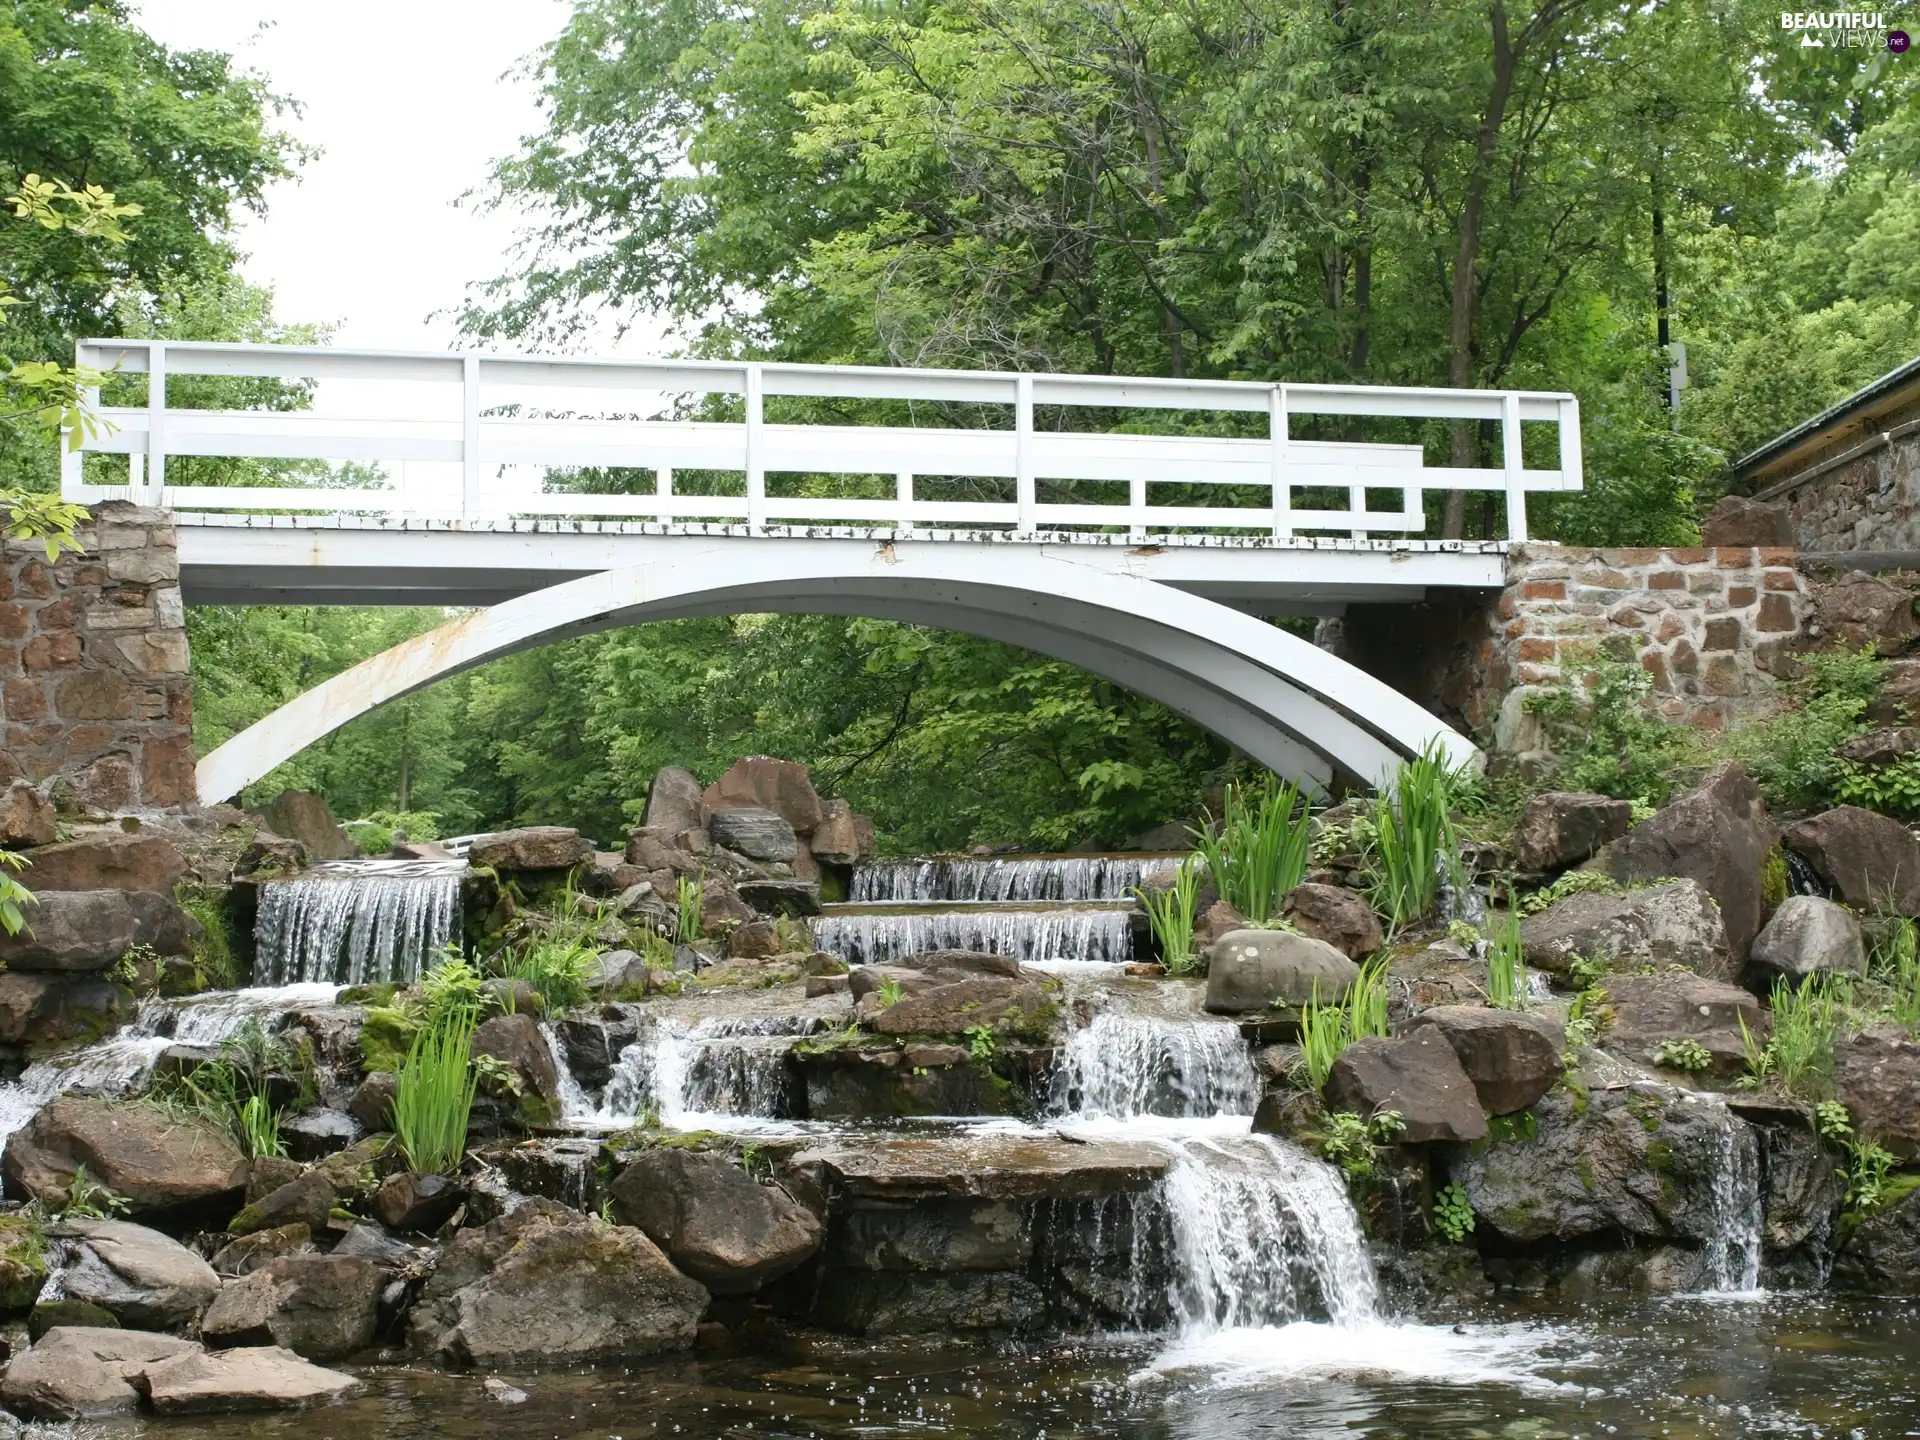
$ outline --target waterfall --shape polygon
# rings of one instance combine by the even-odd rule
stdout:
[[[855,902],[1124,900],[1148,878],[1174,870],[1181,857],[1107,856],[938,857],[866,863],[854,870],[849,898]]]
[[[256,978],[266,985],[327,981],[345,985],[386,982],[412,983],[426,967],[429,957],[453,938],[459,918],[462,863],[378,860],[325,864],[298,878],[267,883],[261,889],[256,927]]]
[[[1024,962],[1066,958],[1111,963],[1126,962],[1131,956],[1130,916],[1124,910],[962,911],[863,914],[838,908],[813,922],[814,944],[854,964],[886,963],[908,955],[943,949],[973,950],[1012,956]]]
[[[1188,1118],[1252,1114],[1261,1088],[1237,1024],[1223,1020],[1167,1019],[1107,1009],[1070,1034],[1052,1079],[1052,1104],[1055,1114],[1120,1118],[1148,1115]]]
[[[796,1079],[787,1060],[794,1040],[822,1029],[825,1022],[813,1017],[775,1016],[740,1019],[708,1018],[689,1026],[663,1018],[654,1019],[650,1035],[622,1049],[606,1088],[599,1112],[591,1118],[603,1122],[629,1121],[649,1111],[670,1124],[691,1115],[727,1115],[775,1119],[791,1117],[798,1108]]]
[[[1753,1127],[1733,1114],[1722,1102],[1720,1128],[1712,1188],[1712,1217],[1716,1227],[1703,1246],[1705,1290],[1712,1293],[1750,1294],[1759,1290],[1762,1249],[1763,1204],[1759,1143]]]

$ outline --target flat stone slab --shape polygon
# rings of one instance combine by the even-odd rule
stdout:
[[[943,1136],[899,1136],[849,1139],[811,1147],[796,1154],[789,1164],[819,1175],[829,1188],[854,1197],[878,1199],[1095,1200],[1112,1194],[1144,1192],[1165,1175],[1172,1161],[1168,1152],[1152,1144],[1108,1139],[1079,1140],[1054,1133],[989,1132]]]

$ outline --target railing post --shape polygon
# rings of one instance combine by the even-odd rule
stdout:
[[[896,475],[896,500],[898,507],[896,522],[896,528],[899,532],[910,534],[913,528],[914,517],[913,510],[913,497],[914,477],[912,473],[903,471]]]
[[[1290,519],[1291,509],[1291,486],[1288,474],[1289,420],[1287,388],[1283,383],[1271,387],[1269,398],[1271,479],[1273,516],[1271,533],[1278,538],[1290,538],[1293,532]]]
[[[480,355],[467,352],[463,357],[462,419],[462,460],[463,466],[462,521],[470,525],[479,518],[481,509],[480,407]]]
[[[1561,485],[1563,489],[1580,489],[1583,483],[1583,463],[1581,439],[1579,403],[1577,397],[1571,396],[1559,402],[1559,428]]]
[[[1527,522],[1519,399],[1518,393],[1509,391],[1502,396],[1502,450],[1506,492],[1509,541],[1519,542],[1527,540]]]
[[[656,466],[655,494],[656,498],[663,501],[670,499],[673,493],[674,469],[669,466]],[[670,510],[663,506],[656,518],[661,525],[671,525],[674,518]]]
[[[148,344],[148,429],[145,483],[140,495],[130,497],[138,504],[165,505],[166,416],[166,359],[164,342],[156,340]]]
[[[1023,374],[1016,377],[1015,454],[1016,504],[1017,508],[1016,533],[1031,534],[1037,530],[1037,499],[1032,449],[1033,427],[1033,381],[1031,375]]]
[[[84,483],[83,453],[79,447],[84,443],[84,432],[78,421],[63,431],[59,438],[59,468],[61,495],[64,500],[76,503],[79,499],[79,489]],[[98,387],[83,387],[80,392],[81,405],[84,411],[97,411],[99,400]],[[94,355],[90,347],[75,345],[75,369],[83,369],[93,365]],[[134,498],[132,473],[130,469],[130,498]]]
[[[765,528],[765,480],[763,446],[763,374],[759,364],[747,364],[746,369],[745,400],[747,523],[749,531],[757,532]]]

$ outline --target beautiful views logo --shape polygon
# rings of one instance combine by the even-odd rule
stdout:
[[[1889,29],[1883,12],[1781,12],[1781,26],[1784,31],[1801,33],[1801,48],[1884,48],[1896,54],[1904,53],[1911,43],[1905,30]]]

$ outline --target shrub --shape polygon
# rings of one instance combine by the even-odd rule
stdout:
[[[584,1003],[589,993],[588,980],[594,969],[597,951],[583,942],[559,936],[547,936],[537,940],[518,953],[509,952],[497,971],[501,977],[523,981],[540,994],[544,1008],[551,1013]]]
[[[1659,1066],[1691,1073],[1705,1072],[1712,1067],[1712,1056],[1699,1041],[1691,1039],[1668,1039],[1659,1045],[1654,1054],[1654,1063]]]
[[[412,1169],[427,1173],[449,1173],[458,1165],[464,1153],[469,1115],[479,1079],[470,1062],[475,1013],[453,1008],[417,1032],[407,1056],[396,1075],[393,1116],[396,1138]]]
[[[1437,903],[1443,872],[1459,880],[1458,839],[1450,812],[1459,777],[1448,765],[1437,742],[1420,756],[1399,766],[1392,796],[1379,794],[1372,800],[1370,814],[1374,835],[1368,858],[1373,872],[1370,898],[1376,909],[1387,915],[1396,928],[1428,915]]]
[[[1464,1187],[1456,1181],[1444,1187],[1437,1193],[1433,1209],[1434,1226],[1452,1243],[1460,1245],[1475,1228],[1476,1216]]]
[[[1404,1116],[1396,1110],[1379,1110],[1370,1119],[1348,1112],[1335,1112],[1327,1115],[1321,1133],[1319,1147],[1322,1157],[1339,1166],[1350,1181],[1360,1181],[1370,1178],[1374,1172],[1378,1147],[1393,1143],[1405,1129]]]
[[[1558,759],[1552,787],[1596,792],[1619,798],[1659,804],[1672,790],[1675,771],[1693,757],[1698,741],[1689,727],[1668,724],[1648,707],[1653,677],[1639,664],[1597,656],[1583,666],[1585,685],[1579,689],[1566,685],[1526,697],[1525,710],[1540,717],[1549,745]]]
[[[1743,725],[1727,737],[1726,748],[1754,780],[1770,808],[1792,812],[1829,808],[1837,799],[1850,767],[1836,753],[1842,742],[1864,730],[1863,716],[1882,689],[1886,664],[1865,647],[1861,651],[1801,655],[1802,673],[1792,686],[1793,708]]]
[[[1280,899],[1304,879],[1312,848],[1311,812],[1296,784],[1269,781],[1251,793],[1241,784],[1226,786],[1222,818],[1192,832],[1197,849],[1220,896],[1251,921],[1259,922],[1278,912]]]
[[[420,986],[427,1003],[429,1024],[457,1010],[477,1014],[483,1002],[484,978],[452,945],[442,951],[441,958],[421,977]]]
[[[1163,964],[1170,975],[1185,975],[1199,965],[1193,942],[1198,879],[1197,872],[1190,857],[1177,867],[1171,887],[1153,891],[1136,888],[1133,893],[1145,910],[1152,933],[1159,947]]]

